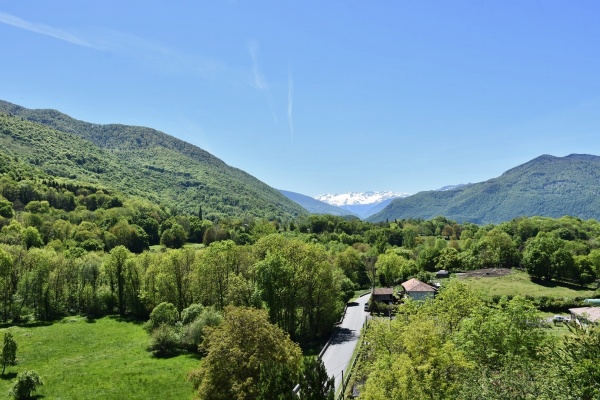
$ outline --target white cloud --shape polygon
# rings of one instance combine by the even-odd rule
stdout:
[[[252,67],[254,80],[254,84],[257,89],[264,91],[268,91],[268,86],[261,72],[259,66],[258,61],[259,43],[255,40],[250,40],[248,43],[248,49],[251,56],[253,62]]]
[[[273,105],[271,99],[269,87],[265,79],[260,70],[258,61],[259,45],[256,40],[253,39],[248,41],[248,49],[252,60],[253,82],[253,86],[257,89],[264,93],[267,102],[271,113],[274,124],[277,124],[277,117],[274,111]]]
[[[43,24],[30,22],[9,14],[0,12],[0,23],[2,23],[33,32],[58,39],[70,43],[81,46],[98,49],[102,49],[100,47],[68,32]]]
[[[294,84],[292,76],[291,69],[288,69],[288,110],[287,110],[290,133],[291,138],[293,139],[294,135],[293,122],[293,94]]]
[[[0,22],[18,28],[47,36],[79,46],[90,48],[101,51],[112,52],[130,58],[135,58],[145,63],[156,66],[160,69],[172,73],[186,73],[205,78],[211,78],[221,72],[231,75],[236,75],[235,71],[216,60],[182,54],[158,42],[127,33],[111,30],[97,30],[78,35],[40,23],[31,22],[7,13],[0,12]],[[267,86],[258,81],[263,85],[259,88],[264,90]]]

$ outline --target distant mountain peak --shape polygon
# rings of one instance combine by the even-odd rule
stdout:
[[[324,194],[314,197],[318,200],[333,205],[338,206],[365,205],[375,205],[387,200],[400,197],[406,197],[410,195],[409,193],[397,193],[389,191],[378,192],[376,191],[367,191],[365,192],[351,192],[340,194]]]

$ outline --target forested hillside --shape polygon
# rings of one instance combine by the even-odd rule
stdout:
[[[498,223],[522,216],[545,216],[557,218],[566,215],[587,219],[592,218],[600,220],[600,156],[573,154],[565,157],[558,157],[544,155],[507,171],[499,177],[484,182],[463,186],[449,191],[427,191],[393,201],[386,209],[368,219],[372,221],[380,221],[409,218],[418,218],[429,219],[441,215],[460,222],[466,221],[481,224]]]
[[[123,125],[100,125],[76,120],[55,110],[31,110],[0,100],[0,111],[5,112],[0,121],[1,149],[9,155],[38,166],[48,174],[104,186],[125,193],[146,198],[170,208],[175,208],[181,212],[196,214],[201,206],[206,218],[253,216],[274,219],[288,219],[306,213],[304,209],[261,181],[238,169],[229,166],[206,151],[161,132],[149,128]]]

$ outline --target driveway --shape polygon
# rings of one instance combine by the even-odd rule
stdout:
[[[346,374],[346,369],[349,364],[363,327],[369,313],[364,311],[364,306],[370,298],[370,294],[361,297],[354,302],[348,304],[342,324],[338,326],[332,335],[327,348],[321,357],[329,376],[335,377],[335,387],[336,393],[342,382],[342,372]]]

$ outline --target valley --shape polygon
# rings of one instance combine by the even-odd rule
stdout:
[[[384,209],[363,221],[358,214],[291,192],[276,190],[198,148],[148,128],[90,124],[52,110],[30,110],[0,102],[5,112],[0,115],[0,309],[3,325],[0,334],[11,334],[18,346],[16,362],[7,364],[4,386],[7,391],[25,370],[34,369],[44,380],[38,395],[50,398],[120,398],[129,390],[141,398],[264,398],[264,393],[291,393],[297,383],[302,397],[311,395],[313,388],[325,388],[327,397],[342,389],[341,375],[367,398],[396,391],[418,392],[421,397],[468,399],[491,395],[487,383],[492,376],[505,391],[518,379],[520,394],[544,392],[553,380],[573,391],[597,390],[594,383],[580,384],[592,371],[571,369],[597,340],[598,328],[552,330],[527,323],[584,306],[584,299],[600,297],[600,230],[593,193],[598,156],[542,156],[488,181],[385,200],[374,192]],[[379,305],[395,319],[373,316],[366,330],[336,324],[357,292],[366,293],[374,287],[389,288],[413,278],[432,283],[437,270],[447,270],[453,278],[443,282],[435,298],[422,304],[403,299],[394,305]],[[314,358],[333,335],[333,346],[351,341],[335,339],[341,330],[361,342],[360,350]],[[507,272],[501,276],[469,276],[482,269]],[[439,389],[432,383],[443,375],[447,384]],[[583,358],[593,365],[598,359],[593,352]],[[394,364],[394,375],[387,374],[387,364]],[[358,309],[360,319],[367,315],[363,306]]]

